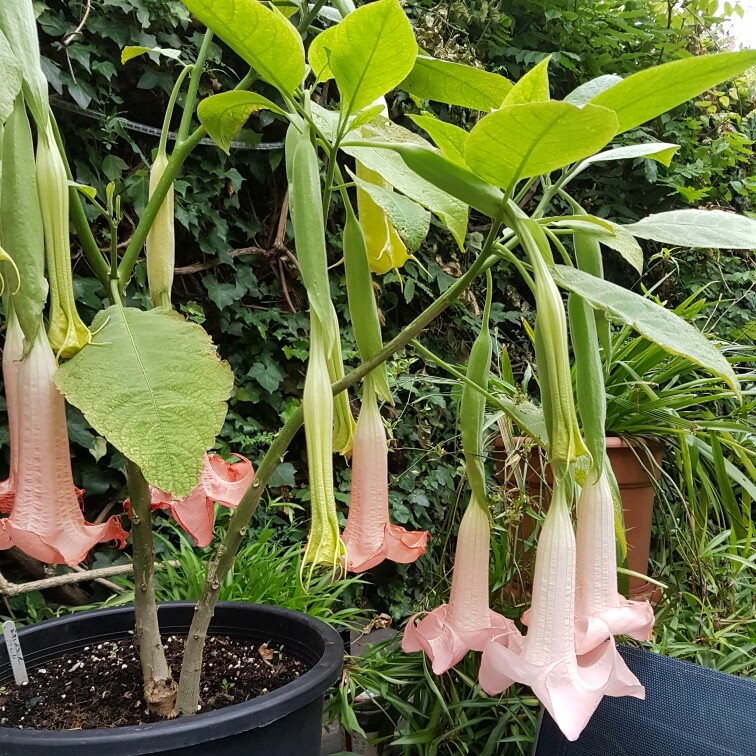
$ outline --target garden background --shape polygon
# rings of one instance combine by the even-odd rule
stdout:
[[[271,113],[253,115],[228,156],[210,144],[194,150],[176,184],[177,273],[173,296],[176,309],[205,326],[235,373],[235,389],[217,449],[260,459],[278,422],[300,402],[308,348],[308,318],[286,220],[286,180],[282,164],[285,124]],[[35,0],[42,32],[43,65],[54,94],[52,100],[76,181],[95,187],[101,197],[112,181],[125,209],[119,237],[124,247],[147,200],[148,173],[175,73],[171,58],[152,54],[121,65],[121,49],[127,45],[180,49],[193,59],[204,35],[181,3],[164,0],[91,0],[90,12],[76,35],[88,3]],[[576,86],[605,72],[625,76],[653,64],[727,48],[725,17],[741,10],[732,3],[587,0],[405,0],[420,46],[434,57],[479,65],[515,80],[550,53],[552,96],[559,99]],[[667,452],[656,506],[652,575],[669,586],[657,609],[656,649],[731,672],[756,673],[752,488],[738,484],[727,467],[718,480],[693,479],[695,448],[684,439],[703,431],[686,416],[688,425],[678,424],[682,441]],[[681,145],[669,169],[649,159],[612,163],[596,178],[588,171],[573,183],[573,194],[590,213],[626,223],[653,212],[698,205],[756,213],[756,76],[752,73],[623,136],[628,143],[655,139]],[[401,618],[434,604],[433,591],[445,589],[451,545],[435,537],[427,555],[409,567],[386,562],[365,578],[320,585],[307,597],[298,582],[298,554],[308,503],[304,441],[300,435],[274,476],[246,548],[222,597],[278,602],[344,622],[357,608]],[[459,396],[441,371],[417,371],[422,363],[410,348],[389,364],[396,403],[389,413],[392,520],[409,528],[443,534],[442,523],[458,521],[461,459],[455,408]],[[649,289],[670,307],[683,306],[687,315],[728,347],[728,355],[747,366],[756,356],[756,257],[753,252],[666,249],[649,241],[643,280],[617,255],[606,252],[607,278],[637,290]],[[458,741],[480,754],[498,726],[517,750],[526,741],[532,719],[532,700],[478,711],[463,667],[426,690],[427,706],[417,706],[415,732],[435,716],[439,700],[464,702],[445,729],[442,752],[453,752]],[[460,270],[461,253],[434,227],[403,271],[382,277],[379,301],[388,340],[451,283]],[[75,483],[84,489],[88,520],[119,512],[126,497],[123,459],[69,406]],[[499,367],[525,391],[532,388],[532,349],[521,323],[534,314],[528,290],[499,268],[492,317],[498,343],[508,350]],[[528,497],[512,481],[500,488],[495,506],[494,598],[511,617],[518,613],[506,588],[517,570],[509,533],[529,506]],[[63,605],[129,601],[130,582],[123,578],[61,593],[29,593],[7,599],[0,612],[23,623],[51,616]],[[466,362],[483,296],[475,287],[424,334],[424,344],[452,364]],[[165,523],[158,548],[178,565],[159,573],[160,598],[194,598],[201,582],[199,560],[177,529]],[[631,389],[617,388],[616,416],[628,405],[660,424],[678,423],[673,396],[683,379],[658,383],[669,362]],[[701,420],[738,423],[751,454],[726,461],[753,481],[756,429],[753,424],[754,382],[749,383],[742,407],[723,400],[693,407]],[[248,68],[221,44],[213,44],[200,95],[232,87]],[[429,679],[422,664],[388,653],[353,674],[376,688],[384,677],[415,674],[418,686]],[[388,103],[394,118],[413,129],[407,115],[432,110],[447,120],[470,127],[475,112],[428,104],[400,91]],[[99,309],[104,295],[73,241],[76,295],[85,321]],[[46,573],[14,550],[0,554],[0,570],[20,583]],[[347,509],[350,470],[341,459],[337,464],[337,501]],[[94,552],[90,567],[126,563],[129,556],[104,548]],[[334,275],[332,296],[341,319],[350,320],[343,280]],[[468,245],[482,244],[483,220],[472,214]],[[140,297],[147,299],[144,262],[135,268]],[[8,429],[2,417],[2,456],[8,465]],[[342,239],[334,226],[329,235],[334,260]],[[733,503],[748,516],[735,527],[730,516]],[[345,362],[357,362],[355,346],[345,341]],[[646,388],[668,392],[650,407]],[[491,438],[499,433],[492,414]]]

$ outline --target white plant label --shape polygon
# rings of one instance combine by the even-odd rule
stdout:
[[[28,683],[28,676],[16,628],[13,621],[9,620],[2,624],[5,640],[16,685],[24,685]]]

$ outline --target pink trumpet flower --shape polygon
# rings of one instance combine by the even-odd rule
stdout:
[[[576,543],[564,488],[564,481],[558,479],[540,537],[536,559],[533,592],[527,635],[523,638],[514,635],[506,646],[496,639],[489,642],[483,652],[479,676],[481,688],[495,696],[515,682],[529,685],[569,740],[576,740],[588,722],[604,695],[630,695],[642,699],[646,695],[644,689],[628,669],[616,650],[612,639],[600,644],[589,653],[577,656],[575,646],[575,601]]]
[[[347,549],[347,570],[354,572],[361,572],[369,569],[387,559],[400,563],[410,563],[425,553],[429,533],[425,531],[408,531],[389,522],[387,448],[386,432],[379,410],[372,383],[369,379],[365,385],[363,401],[355,431],[353,443],[352,479],[349,512],[343,539]]]
[[[489,609],[489,564],[490,526],[488,513],[472,498],[466,510],[459,528],[449,603],[434,609],[416,623],[417,614],[410,618],[403,635],[402,648],[405,652],[424,651],[431,660],[434,673],[441,674],[453,667],[471,650],[482,651],[494,637],[506,644],[510,638],[518,634],[513,622]]]
[[[638,640],[645,641],[650,639],[654,621],[653,611],[648,601],[629,601],[619,594],[617,588],[617,572],[614,507],[610,486],[605,472],[596,480],[592,474],[583,487],[578,504],[577,527],[577,579],[576,584],[577,652],[582,653],[590,651],[613,635],[628,635]]]
[[[175,500],[170,494],[153,487],[151,489],[151,509],[168,509],[178,523],[195,541],[198,547],[208,546],[212,539],[215,514],[214,502],[233,508],[237,506],[252,482],[254,471],[249,460],[239,455],[235,455],[240,461],[233,463],[227,463],[219,456],[205,454],[203,467],[198,484],[186,498]]]
[[[53,380],[56,369],[56,362],[44,328],[40,329],[30,353],[22,360],[18,345],[22,338],[16,317],[11,318],[8,325],[9,331],[4,358],[4,367],[12,442],[14,446],[10,489],[5,494],[13,497],[10,517],[0,520],[0,549],[16,546],[27,554],[46,563],[75,565],[82,561],[96,543],[115,540],[121,548],[125,545],[126,534],[115,515],[103,524],[91,525],[84,520],[72,478],[64,399],[55,386]]]

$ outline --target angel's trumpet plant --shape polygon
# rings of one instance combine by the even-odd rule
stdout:
[[[152,510],[161,509],[168,510],[181,527],[192,537],[198,547],[208,546],[212,540],[215,517],[215,502],[234,509],[237,506],[254,478],[254,471],[250,460],[237,454],[238,462],[228,463],[216,454],[205,454],[199,482],[189,495],[182,499],[176,499],[170,494],[154,487],[150,488]],[[128,510],[130,506],[128,500],[124,504]]]
[[[576,585],[577,653],[587,653],[614,635],[627,635],[641,641],[649,640],[654,622],[653,611],[648,601],[629,601],[619,594],[617,588],[617,562],[616,551],[614,505],[607,475],[604,471],[598,479],[591,473],[582,489],[577,508],[577,562]]]
[[[575,642],[575,607],[576,543],[566,495],[567,481],[563,475],[556,474],[554,491],[539,539],[533,583],[532,604],[527,621],[528,628],[526,637],[512,636],[506,644],[493,640],[484,648],[479,675],[480,686],[491,695],[497,695],[515,682],[529,685],[569,740],[577,739],[605,694],[644,697],[644,689],[628,669],[616,650],[613,642],[602,643],[589,653],[578,657]]]
[[[11,382],[7,395],[11,429],[15,426],[15,487],[10,517],[0,520],[0,549],[15,546],[28,555],[47,563],[75,565],[82,561],[96,543],[115,540],[121,548],[125,545],[126,534],[115,516],[100,525],[87,524],[83,516],[72,477],[64,400],[53,382],[57,362],[44,330],[41,326],[30,353],[5,376]],[[9,329],[21,331],[16,317],[9,320]],[[10,336],[12,346],[22,340],[19,332]]]
[[[372,380],[368,378],[365,383],[361,408],[354,436],[352,467],[352,478],[348,518],[343,538],[347,551],[347,570],[355,572],[361,572],[372,568],[386,559],[399,563],[410,563],[425,553],[429,533],[425,531],[410,531],[389,522],[388,481],[388,451],[385,427],[381,417]]]
[[[303,570],[306,564],[311,564],[310,575],[315,565],[323,565],[335,571],[339,568],[347,552],[340,535],[333,487],[333,438],[332,434],[334,405],[325,348],[323,329],[316,314],[311,312],[311,347],[303,395],[303,406],[309,476],[311,515],[311,528],[303,559]]]
[[[406,652],[423,651],[430,658],[434,673],[442,674],[457,664],[470,650],[482,651],[494,637],[504,644],[517,634],[514,622],[489,609],[490,524],[488,511],[472,497],[462,518],[457,539],[449,602],[434,609],[417,621],[422,613],[413,615],[406,624],[401,647]]]
[[[50,286],[49,341],[57,356],[65,359],[70,358],[91,341],[91,333],[78,315],[74,298],[69,235],[69,191],[66,170],[49,119],[46,128],[39,133],[37,152],[37,184],[43,222],[48,274]]]

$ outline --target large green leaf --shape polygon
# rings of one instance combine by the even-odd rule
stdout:
[[[620,133],[644,123],[702,93],[714,86],[739,74],[756,64],[756,50],[746,50],[739,52],[732,52],[699,56],[671,62],[636,73],[594,96],[591,103],[613,110],[617,115]]]
[[[508,187],[519,179],[547,173],[592,155],[608,143],[616,132],[617,120],[613,112],[605,108],[588,105],[581,108],[560,101],[547,101],[508,106],[483,118],[472,130],[465,144],[465,158],[468,165],[482,177],[500,187]]]
[[[685,209],[651,215],[635,223],[623,226],[634,236],[667,244],[698,248],[756,249],[756,220],[733,213],[717,210]]]
[[[550,90],[548,72],[548,66],[551,58],[550,54],[525,74],[517,81],[501,103],[500,107],[536,102],[548,101],[550,97]]]
[[[337,26],[332,41],[329,63],[342,97],[348,104],[348,110],[353,113],[365,107],[397,86],[412,70],[417,54],[417,44],[409,21],[397,0],[378,0],[370,4],[362,6],[348,16]]]
[[[0,30],[0,70],[3,74],[0,78],[0,127],[7,120],[13,110],[15,100],[22,87],[22,74],[20,66],[4,34]]]
[[[150,484],[179,498],[186,496],[198,482],[204,452],[212,446],[226,416],[226,402],[233,386],[233,375],[228,365],[220,360],[208,335],[201,327],[185,320],[177,314],[160,308],[149,311],[113,306],[97,314],[92,325],[93,341],[57,370],[55,382],[69,402],[80,409],[94,429],[139,466]]]
[[[464,158],[464,145],[468,135],[465,130],[454,124],[446,122],[432,116],[422,115],[410,115],[411,120],[427,132],[445,157],[462,166],[467,167]]]
[[[231,142],[252,114],[262,109],[270,110],[281,115],[285,115],[284,111],[268,99],[258,94],[246,91],[234,90],[209,97],[199,103],[197,114],[200,121],[216,144],[228,154],[230,150]]]
[[[416,251],[425,239],[428,233],[430,224],[430,213],[417,203],[410,199],[388,188],[360,179],[355,173],[350,170],[352,178],[356,185],[368,194],[373,201],[387,216],[410,252]]]
[[[305,73],[305,58],[301,37],[285,16],[274,8],[267,7],[257,0],[181,0],[192,13],[224,41],[268,82],[289,96],[302,81]]]
[[[507,94],[512,88],[512,83],[502,76],[477,68],[457,63],[439,60],[422,55],[417,58],[409,75],[399,84],[399,88],[419,98],[488,112],[499,107]]]
[[[651,300],[603,279],[598,278],[572,267],[557,265],[553,273],[555,279],[560,286],[579,295],[595,308],[604,312],[609,319],[631,327],[669,353],[683,357],[719,376],[740,396],[741,392],[739,382],[731,366],[719,349],[697,329],[674,313],[655,303]]]
[[[593,79],[579,86],[567,95],[563,101],[579,106],[584,105],[600,93],[620,82],[624,80],[621,77],[613,74],[606,74]]]
[[[308,50],[307,57],[312,72],[318,81],[323,82],[332,79],[334,76],[329,64],[331,50],[335,42],[335,37],[338,26],[333,26],[319,33],[314,39],[310,45]]]
[[[573,178],[594,162],[612,161],[642,157],[651,159],[667,167],[671,164],[671,160],[679,149],[679,145],[668,143],[653,143],[630,145],[613,148],[591,156],[582,161],[571,174]]]

